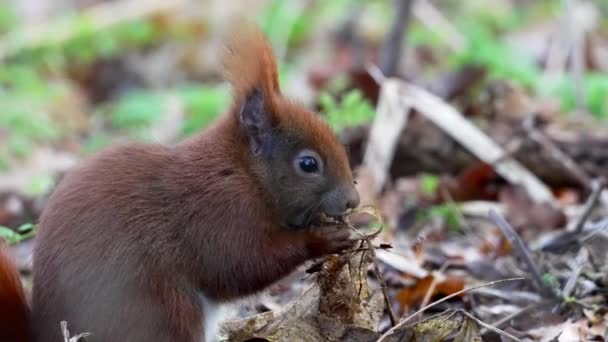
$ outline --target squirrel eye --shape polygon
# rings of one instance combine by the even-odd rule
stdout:
[[[299,175],[307,177],[310,176],[315,176],[319,175],[323,173],[323,161],[320,156],[316,151],[309,149],[304,149],[297,154],[293,160],[293,166],[295,170]]]
[[[306,173],[313,173],[318,172],[318,163],[316,159],[314,157],[310,156],[302,156],[304,157],[300,157],[298,165],[301,170]]]

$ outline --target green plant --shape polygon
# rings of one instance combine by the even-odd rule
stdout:
[[[36,234],[36,225],[29,223],[27,223],[20,226],[15,230],[9,228],[4,226],[0,226],[0,237],[7,241],[8,245],[16,244],[20,242],[28,239],[32,237]]]
[[[52,175],[46,174],[42,174],[44,175],[39,175],[32,178],[26,188],[25,191],[27,194],[33,197],[38,197],[48,193],[55,183],[55,179]]]
[[[598,119],[606,119],[608,116],[608,75],[600,73],[590,73],[584,76],[582,93],[586,104],[590,112]],[[556,82],[554,87],[547,86],[538,90],[552,95],[557,96],[561,99],[562,108],[567,111],[575,110],[576,102],[576,98],[575,85],[572,79],[569,75],[565,75]]]
[[[444,221],[447,227],[452,230],[459,230],[462,224],[461,219],[461,213],[460,206],[455,203],[443,203],[445,204],[438,205],[428,208],[424,210],[419,214],[418,219],[420,221],[428,220],[432,218],[438,218]]]
[[[230,102],[230,94],[227,88],[218,86],[186,86],[179,92],[184,101],[186,112],[185,121],[182,128],[183,135],[187,136],[196,133],[207,126],[219,115],[226,110]]]
[[[135,90],[127,93],[116,102],[110,105],[110,121],[112,125],[118,128],[133,132],[139,131],[148,127],[162,116],[165,108],[163,94],[154,91],[140,90]]]
[[[560,286],[559,280],[558,279],[556,275],[551,273],[546,273],[544,274],[543,275],[543,281],[551,287],[554,288],[559,288]]]
[[[43,43],[32,47],[25,46],[12,57],[10,61],[18,61],[37,67],[44,67],[54,70],[62,69],[73,63],[80,64],[88,64],[101,57],[109,57],[121,53],[126,49],[132,50],[148,46],[163,39],[171,38],[175,39],[179,38],[177,32],[160,30],[150,20],[142,19],[115,25],[99,31],[89,17],[78,15],[71,15],[57,20],[56,25],[66,31],[77,33],[65,41],[56,41],[51,31],[48,38],[42,39]]]
[[[0,7],[0,33],[3,34],[8,32],[14,28],[19,24],[19,18],[15,12],[15,9],[9,4],[2,4]]]
[[[55,84],[44,78],[29,66],[20,64],[9,64],[0,68],[0,103],[2,103],[2,113],[0,117],[0,128],[7,132],[4,148],[0,148],[0,158],[7,164],[10,159],[26,158],[29,154],[33,145],[40,143],[47,143],[56,139],[60,134],[60,126],[48,117],[48,108],[51,104],[65,96],[65,90],[61,85]]]
[[[431,196],[435,195],[436,192],[440,182],[439,177],[435,175],[425,173],[425,174],[422,175],[421,182],[421,188],[424,195]]]
[[[488,72],[489,79],[507,79],[529,88],[535,89],[537,80],[540,78],[540,70],[530,56],[521,53],[515,49],[501,41],[499,37],[492,33],[489,28],[473,21],[463,26],[463,31],[468,40],[468,45],[465,51],[452,57],[451,62],[455,65],[472,64],[476,64],[485,66]]]
[[[364,98],[360,90],[356,89],[347,93],[339,103],[335,100],[333,96],[325,92],[321,93],[319,97],[319,102],[324,113],[325,113],[327,122],[332,129],[338,132],[347,127],[352,127],[364,124],[371,121],[375,115],[375,111],[370,102]]]
[[[259,18],[258,23],[262,29],[268,36],[271,42],[275,43],[286,40],[287,47],[294,42],[298,42],[309,36],[315,25],[314,17],[312,11],[308,8],[304,8],[302,11],[294,10],[294,2],[283,1],[279,0],[271,0]]]

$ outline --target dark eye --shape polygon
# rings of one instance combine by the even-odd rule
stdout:
[[[304,157],[300,157],[298,165],[301,170],[306,173],[314,173],[318,172],[318,163],[316,159],[314,157],[310,156],[302,156]]]

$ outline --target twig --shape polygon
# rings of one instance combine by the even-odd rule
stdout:
[[[500,328],[507,323],[512,320],[519,316],[520,316],[536,308],[541,307],[547,304],[548,303],[536,303],[527,306],[494,322],[492,325],[496,327]],[[482,335],[486,332],[482,329],[481,333]]]
[[[433,277],[432,282],[427,291],[420,306],[423,307],[427,305],[435,291],[435,289],[439,282],[439,278],[443,281],[444,276],[443,274],[446,270],[448,267],[452,265],[452,261],[448,260],[441,267],[438,272],[433,272]]]
[[[603,179],[597,179],[592,182],[592,192],[585,203],[582,212],[575,222],[572,225],[572,229],[570,227],[566,230],[571,231],[578,233],[582,232],[583,228],[589,217],[591,213],[596,206],[606,185],[606,181]]]
[[[460,312],[477,323],[479,325],[486,329],[494,332],[500,335],[508,338],[515,341],[521,342],[522,341],[518,338],[500,329],[482,321],[464,310],[459,310]]]
[[[401,58],[403,47],[404,35],[406,32],[412,6],[415,0],[395,0],[395,5],[396,9],[394,21],[383,45],[380,55],[380,67],[384,74],[390,77],[395,75],[397,72],[398,63]]]
[[[579,243],[584,244],[586,243],[597,234],[602,232],[608,228],[608,220],[602,220],[600,225],[596,226],[593,227],[588,234],[584,236],[579,239]]]
[[[504,218],[502,215],[493,210],[490,210],[489,215],[490,219],[498,226],[513,247],[518,256],[526,265],[528,270],[532,276],[533,283],[538,291],[549,298],[555,298],[556,296],[555,292],[544,283],[540,271],[532,258],[531,253],[525,244],[511,226]]]
[[[525,131],[528,133],[528,137],[547,151],[554,159],[562,164],[566,170],[570,172],[577,180],[581,185],[590,190],[592,187],[592,179],[585,170],[580,167],[570,156],[565,153],[541,131],[535,127],[535,116],[532,115],[525,119],[522,125]]]
[[[378,261],[376,256],[375,249],[372,245],[369,239],[366,242],[368,246],[371,253],[373,263],[374,271],[378,280],[380,284],[381,289],[392,326],[396,326],[396,318],[388,294],[387,285],[381,272],[380,271]]]
[[[397,330],[402,328],[410,322],[419,315],[424,312],[430,308],[453,298],[460,295],[483,287],[492,286],[501,283],[513,281],[523,280],[527,278],[518,277],[520,278],[511,278],[493,281],[488,283],[482,284],[461,290],[451,294],[423,307],[417,311],[401,321],[396,325],[383,334],[376,342],[382,342],[386,340],[388,336]]]
[[[60,322],[62,334],[63,336],[64,342],[76,342],[80,341],[81,338],[85,338],[91,335],[90,333],[83,333],[70,337],[70,333],[67,327],[67,323],[66,321],[62,321]]]

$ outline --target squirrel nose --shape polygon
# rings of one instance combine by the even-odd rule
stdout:
[[[346,209],[355,209],[360,203],[360,197],[358,192],[355,187],[351,187],[349,191],[347,192],[346,197]]]

